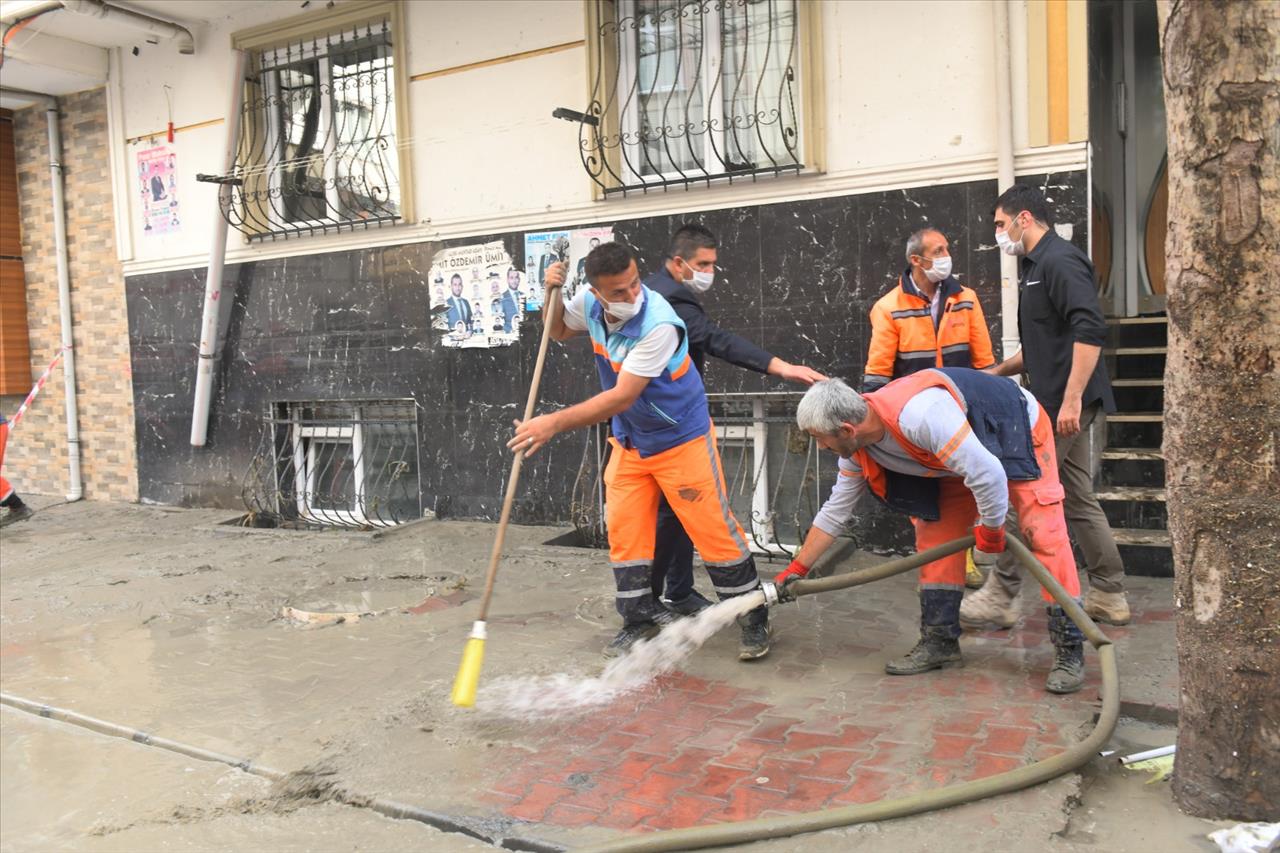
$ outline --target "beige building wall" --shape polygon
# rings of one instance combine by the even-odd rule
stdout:
[[[116,254],[111,178],[108,163],[107,109],[104,90],[99,89],[60,98],[69,264],[76,364],[84,498],[135,501],[138,495],[128,328],[123,278]],[[14,112],[14,122],[32,377],[38,377],[61,346],[46,118],[44,107],[34,106]],[[68,484],[63,370],[59,366],[10,438],[4,459],[5,475],[20,494],[66,495]],[[1,403],[10,418],[23,398],[6,396]]]

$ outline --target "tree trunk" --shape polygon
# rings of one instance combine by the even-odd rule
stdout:
[[[1159,3],[1168,134],[1169,194],[1167,260],[1169,339],[1165,383],[1164,449],[1170,529],[1173,544],[1181,697],[1173,793],[1183,810],[1199,816],[1245,820],[1280,820],[1280,397],[1280,64],[1280,4],[1271,0],[1163,0]]]

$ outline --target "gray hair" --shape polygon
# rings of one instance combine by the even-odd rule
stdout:
[[[936,227],[926,226],[912,233],[907,240],[905,254],[905,258],[910,264],[910,258],[914,255],[922,255],[923,247],[923,237],[928,233],[941,233]]]
[[[838,378],[816,382],[807,390],[798,406],[796,419],[799,427],[806,431],[829,435],[837,433],[844,422],[853,425],[861,424],[868,416],[868,407],[863,397]]]

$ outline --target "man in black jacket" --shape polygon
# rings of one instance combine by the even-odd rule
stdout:
[[[718,244],[711,231],[699,225],[685,224],[672,235],[664,266],[643,281],[646,286],[662,295],[685,323],[690,357],[705,381],[704,358],[709,355],[746,369],[775,376],[807,386],[826,377],[811,368],[791,364],[772,355],[739,335],[719,328],[708,317],[698,297],[714,283]],[[655,595],[677,614],[691,615],[710,605],[710,601],[694,589],[691,540],[667,502],[663,499],[659,505],[652,581]]]
[[[1083,609],[1095,620],[1123,626],[1131,617],[1124,591],[1124,569],[1109,523],[1096,498],[1093,484],[1091,427],[1104,422],[1106,413],[1115,411],[1114,398],[1101,353],[1108,331],[1099,303],[1093,266],[1086,254],[1054,231],[1044,195],[1032,187],[1015,183],[997,201],[993,216],[997,242],[1005,253],[1019,257],[1019,293],[1018,326],[1023,348],[988,371],[1001,375],[1028,374],[1030,390],[1056,424],[1056,448],[1065,517],[1083,556],[1090,583]],[[1018,619],[1014,603],[1021,580],[1015,563],[1002,558],[981,590],[966,598],[961,608],[961,621],[970,625],[992,624],[1010,628]]]

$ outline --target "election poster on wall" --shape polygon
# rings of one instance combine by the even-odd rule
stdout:
[[[145,235],[175,233],[181,228],[176,187],[176,154],[166,146],[158,146],[137,152],[137,175]]]
[[[525,238],[525,270],[528,287],[526,298],[526,310],[533,311],[541,310],[545,285],[544,277],[547,268],[557,261],[567,257],[570,235],[568,230],[559,230],[536,233],[526,233]]]
[[[540,310],[545,285],[544,278],[546,269],[558,260],[566,261],[567,274],[562,293],[566,301],[571,301],[580,286],[585,286],[585,260],[588,253],[599,244],[613,241],[612,226],[531,233],[525,234],[526,274],[529,285],[526,306],[527,310]]]
[[[443,345],[453,348],[485,348],[510,345],[518,339],[520,326],[526,313],[526,274],[515,268],[502,240],[488,243],[444,249],[434,255],[428,277],[431,289],[429,304],[432,312],[432,327],[444,332]]]

